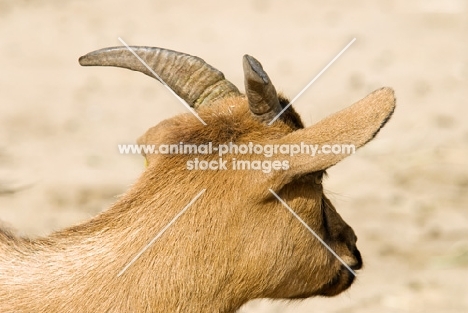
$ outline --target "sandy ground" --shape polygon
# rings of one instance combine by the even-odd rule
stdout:
[[[353,38],[357,41],[312,86],[294,105],[308,125],[364,96],[380,86],[392,86],[396,91],[398,107],[391,121],[373,142],[353,156],[330,170],[325,187],[340,213],[356,232],[366,265],[354,286],[346,293],[332,299],[312,299],[296,303],[256,301],[242,309],[243,313],[280,312],[426,312],[468,312],[468,122],[468,4],[465,0],[375,1],[270,1],[264,0],[227,2],[213,1],[58,1],[0,0],[0,219],[24,235],[41,235],[83,221],[104,209],[136,179],[144,168],[141,156],[122,156],[117,151],[117,143],[131,143],[149,127],[186,110],[161,85],[141,74],[119,69],[79,67],[77,60],[80,55],[102,47],[119,45],[118,36],[130,44],[160,46],[200,56],[223,72],[236,85],[243,87],[241,59],[245,52],[259,58],[278,88],[292,98]]]

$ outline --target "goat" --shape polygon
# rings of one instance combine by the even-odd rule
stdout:
[[[300,299],[315,296],[334,296],[349,288],[355,276],[315,238],[299,222],[269,190],[280,196],[341,258],[350,269],[359,270],[362,266],[362,258],[356,246],[357,237],[352,229],[340,216],[323,192],[322,181],[326,169],[345,158],[347,154],[273,155],[270,160],[286,161],[287,167],[271,171],[222,169],[214,170],[187,170],[187,163],[195,156],[180,154],[146,154],[147,167],[135,184],[108,209],[88,221],[53,233],[46,237],[32,239],[20,237],[5,229],[0,229],[0,313],[133,312],[234,312],[249,300],[259,298],[284,299]],[[186,101],[207,124],[203,125],[192,113],[182,114],[161,122],[138,139],[138,144],[151,145],[190,143],[221,145],[225,143],[275,145],[300,144],[352,144],[359,148],[372,139],[388,120],[394,111],[395,101],[393,89],[381,88],[352,105],[306,128],[291,106],[272,125],[266,125],[290,103],[285,96],[278,95],[270,79],[259,62],[251,56],[244,56],[243,65],[246,91],[244,95],[217,70],[197,57],[175,51],[150,47],[131,47],[179,97]],[[94,51],[80,58],[80,64],[86,66],[117,66],[153,75],[124,46]],[[207,189],[153,245],[122,273],[123,269],[154,237],[167,224],[203,189]],[[264,161],[264,156],[252,153],[240,156],[247,161]],[[217,154],[197,154],[200,160],[211,161],[219,159]],[[241,158],[233,150],[225,158]]]

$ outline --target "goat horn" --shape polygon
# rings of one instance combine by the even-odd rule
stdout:
[[[275,89],[270,79],[262,67],[261,63],[251,56],[245,54],[243,60],[244,80],[246,93],[248,100],[250,109],[253,114],[260,119],[265,122],[272,120],[282,109]]]
[[[175,51],[154,47],[143,47],[134,46],[129,47],[152,68],[159,76],[176,94],[187,102],[191,107],[195,108],[212,103],[216,100],[222,98],[241,94],[239,91],[232,83],[225,79],[223,73],[212,67],[200,58]],[[112,66],[126,68],[131,70],[138,71],[155,78],[153,74],[125,47],[111,47],[91,52],[79,58],[79,63],[83,66]]]

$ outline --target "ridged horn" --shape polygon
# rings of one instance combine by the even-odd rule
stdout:
[[[243,60],[244,80],[246,95],[248,99],[250,109],[253,114],[261,120],[265,122],[271,121],[282,109],[275,88],[270,79],[262,67],[261,63],[251,56],[247,55],[244,55]]]
[[[180,97],[195,109],[201,106],[208,105],[221,98],[233,96],[240,94],[239,90],[232,83],[225,79],[223,73],[208,64],[201,58],[171,50],[154,47],[132,46],[131,48],[140,58],[144,60],[155,73]],[[141,72],[151,77],[156,78],[126,47],[112,47],[98,50],[87,54],[79,58],[79,63],[83,66],[110,66],[126,68],[132,70]]]

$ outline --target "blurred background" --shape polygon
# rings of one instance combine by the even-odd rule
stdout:
[[[164,47],[198,56],[222,71],[227,77],[243,91],[242,56],[247,53],[259,59],[278,89],[292,98],[354,37],[355,42],[294,104],[307,126],[358,100],[380,86],[392,86],[396,92],[397,108],[393,118],[372,143],[330,170],[325,185],[328,194],[343,217],[357,233],[365,267],[350,290],[335,298],[318,298],[297,302],[257,300],[246,305],[241,313],[284,312],[430,312],[468,312],[468,132],[468,2],[462,0],[296,1],[240,0],[235,2],[207,1],[119,1],[0,0],[0,220],[21,234],[30,236],[43,235],[90,218],[107,207],[135,181],[144,168],[141,156],[119,155],[117,144],[132,143],[150,127],[185,110],[159,83],[141,74],[116,68],[81,68],[78,63],[79,56],[96,49],[120,45],[119,36],[129,44]]]

